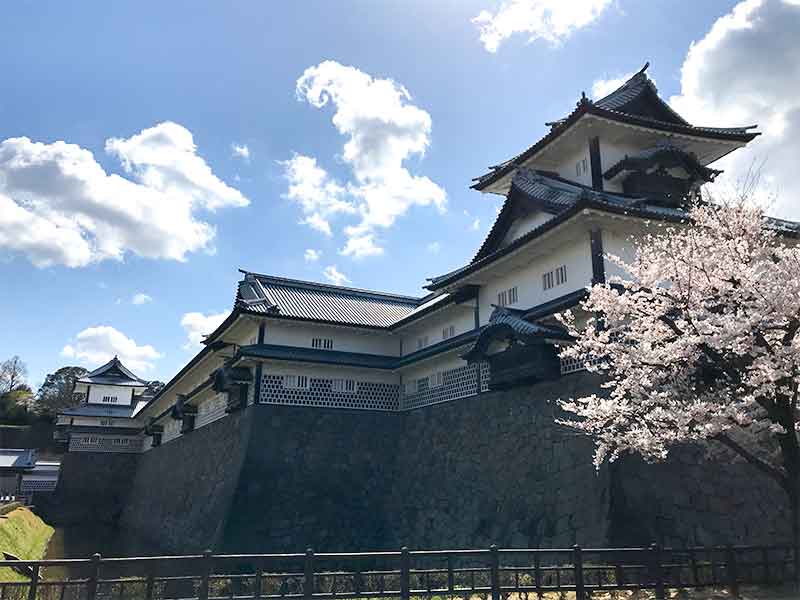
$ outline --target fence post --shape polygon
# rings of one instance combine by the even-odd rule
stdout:
[[[95,600],[97,594],[97,590],[100,571],[101,554],[97,553],[92,556],[91,570],[89,578],[87,581],[87,600]]]
[[[212,551],[208,549],[203,552],[203,556],[201,570],[201,579],[198,594],[198,600],[207,600],[209,595],[209,579],[212,569]]]
[[[315,580],[314,573],[314,553],[313,549],[309,547],[306,551],[305,557],[304,574],[304,596],[305,600],[309,600],[313,597]]]
[[[451,596],[454,594],[455,587],[454,586],[454,579],[453,562],[452,555],[448,553],[447,558],[447,581],[448,591]]]
[[[573,547],[573,554],[574,576],[576,595],[576,600],[585,600],[586,596],[584,581],[582,548],[576,543]]]
[[[28,600],[36,600],[37,589],[38,585],[40,566],[37,564],[32,567],[31,581],[30,582],[28,597]]]
[[[489,547],[490,555],[490,576],[492,600],[500,600],[500,568],[499,551],[497,545],[494,544]]]
[[[662,566],[661,562],[662,558],[661,548],[659,544],[655,543],[650,545],[652,570],[655,587],[655,595],[658,600],[665,600],[665,594]]]
[[[401,600],[409,600],[410,596],[410,558],[409,549],[404,546],[401,550],[400,579],[400,592]]]
[[[726,571],[728,587],[730,595],[734,598],[739,598],[739,593],[738,570],[736,556],[733,546],[729,545],[726,548]]]
[[[149,564],[148,571],[146,581],[145,596],[145,600],[152,600],[154,595],[154,573],[155,567],[153,564]]]

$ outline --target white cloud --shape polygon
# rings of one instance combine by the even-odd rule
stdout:
[[[192,351],[202,349],[202,342],[205,336],[211,333],[229,316],[230,312],[225,312],[205,315],[199,312],[190,312],[183,315],[180,323],[187,335],[187,341],[182,348]]]
[[[800,205],[795,201],[800,194],[800,181],[796,178],[797,158],[800,154],[800,35],[800,3],[750,0],[739,4],[730,12],[716,21],[704,38],[690,46],[681,70],[681,94],[670,99],[673,107],[693,124],[719,126],[740,126],[758,123],[763,134],[744,149],[736,151],[714,165],[727,171],[716,181],[725,186],[741,178],[754,165],[763,164],[763,180],[778,196],[771,212],[786,218],[800,219]]]
[[[433,254],[438,254],[441,250],[442,246],[440,242],[436,241],[428,243],[426,247],[428,251],[429,252]]]
[[[306,217],[303,221],[323,232],[330,232],[328,217],[336,213],[357,212],[361,221],[344,229],[348,240],[340,253],[354,257],[373,256],[383,253],[376,239],[376,230],[389,228],[413,206],[435,206],[441,211],[445,211],[446,195],[445,190],[428,178],[411,174],[402,164],[413,155],[423,156],[430,143],[431,119],[429,113],[410,103],[411,97],[405,88],[391,79],[378,79],[353,67],[342,65],[334,61],[325,61],[306,70],[297,82],[297,97],[317,108],[332,104],[335,110],[332,121],[339,133],[346,137],[341,158],[351,171],[353,178],[344,184],[339,184],[317,165],[313,157],[297,156],[284,163],[290,183],[288,197],[299,201]],[[305,176],[299,177],[296,162],[302,158]]]
[[[350,282],[349,278],[342,273],[338,271],[337,267],[333,265],[329,265],[324,269],[323,274],[329,281],[335,285],[339,285],[340,286]]]
[[[152,302],[152,297],[145,293],[139,292],[134,295],[131,301],[133,305],[142,305],[146,303]]]
[[[472,222],[469,228],[473,231],[477,231],[480,229],[480,225],[481,223],[480,219],[476,217]]]
[[[319,260],[323,252],[313,249],[306,249],[304,254],[304,258],[306,262],[315,262]]]
[[[362,233],[364,230],[358,227],[349,227],[344,230],[349,237],[344,247],[340,250],[340,254],[357,258],[362,258],[372,256],[379,256],[383,254],[385,250],[377,244],[373,233]]]
[[[239,144],[233,143],[231,146],[231,150],[234,157],[242,158],[245,162],[249,162],[250,156],[251,156],[249,148],[246,144]]]
[[[611,3],[611,0],[508,0],[501,5],[497,12],[493,14],[486,9],[471,20],[479,29],[481,41],[487,51],[495,53],[503,41],[517,33],[528,34],[530,43],[540,38],[552,44],[558,44],[567,38],[575,31],[588,25],[598,18]]]
[[[635,74],[632,72],[620,76],[607,79],[594,80],[591,91],[591,96],[593,100],[599,100],[617,89],[630,79]]]
[[[77,334],[72,344],[67,344],[62,350],[61,355],[67,358],[75,359],[90,367],[96,367],[110,360],[116,355],[125,366],[136,372],[146,373],[154,367],[153,362],[163,356],[150,345],[138,345],[135,341],[113,327],[105,325],[87,328]]]
[[[351,214],[356,212],[356,206],[346,198],[346,189],[329,177],[326,171],[318,166],[315,158],[296,154],[290,160],[278,162],[285,168],[285,176],[289,183],[287,197],[298,203],[305,217],[300,222],[328,236],[332,235],[329,219],[339,213]]]
[[[56,264],[78,267],[109,259],[122,260],[127,252],[146,258],[184,260],[187,253],[210,248],[216,232],[213,226],[199,219],[197,211],[246,206],[249,202],[240,192],[221,181],[197,153],[191,132],[176,123],[164,122],[126,139],[114,138],[106,140],[105,151],[119,160],[128,177],[107,173],[89,150],[61,141],[48,144],[30,141],[27,137],[5,139],[0,144],[0,249],[25,255],[35,266],[44,267]]]

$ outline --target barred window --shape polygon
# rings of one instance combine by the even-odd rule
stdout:
[[[418,350],[428,346],[429,340],[428,335],[418,338],[417,343],[417,348]]]
[[[502,307],[515,304],[518,300],[518,289],[516,285],[510,288],[502,291],[498,293],[498,300],[497,305]]]
[[[555,270],[556,285],[560,285],[567,282],[567,276],[566,265],[562,265]]]
[[[103,396],[102,401],[104,403],[117,403],[118,401],[118,397],[116,396],[112,396],[108,395],[110,396]]]
[[[331,390],[335,392],[350,393],[357,393],[358,389],[356,381],[352,379],[332,379],[331,382]]]
[[[333,338],[312,338],[312,348],[329,350],[333,349]]]
[[[283,379],[283,387],[287,389],[308,389],[308,376],[304,375],[286,375]]]
[[[450,338],[454,336],[455,335],[454,331],[454,327],[455,326],[451,325],[442,329],[442,339],[445,340]]]

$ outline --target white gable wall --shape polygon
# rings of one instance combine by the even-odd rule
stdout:
[[[102,404],[113,406],[117,405],[128,406],[132,403],[133,388],[129,387],[106,385],[99,385],[91,384],[87,403]],[[116,402],[111,403],[102,401],[104,397],[116,397]]]
[[[505,246],[553,218],[553,214],[542,211],[536,211],[518,219],[514,220],[499,247]]]

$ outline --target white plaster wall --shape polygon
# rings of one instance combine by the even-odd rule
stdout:
[[[510,227],[500,246],[503,247],[551,219],[555,216],[543,211],[537,211],[514,221]]]
[[[432,375],[438,372],[442,372],[465,366],[467,362],[460,358],[459,353],[467,350],[466,346],[458,352],[436,357],[416,364],[405,367],[399,370],[404,385],[409,382]]]
[[[565,240],[559,249],[540,257],[535,257],[525,266],[491,280],[480,288],[480,324],[487,323],[493,309],[492,304],[497,304],[499,292],[517,285],[518,291],[518,302],[511,308],[528,309],[571,292],[581,289],[591,284],[592,274],[589,233],[581,231],[572,240]],[[544,291],[542,279],[543,274],[565,264],[567,268],[567,282]]]
[[[133,388],[107,385],[91,385],[89,392],[88,403],[102,404],[110,406],[130,405],[132,400]],[[117,396],[117,403],[103,403],[103,396]]]
[[[402,354],[407,355],[417,351],[419,338],[427,336],[429,346],[443,341],[443,328],[454,325],[454,336],[461,334],[474,329],[474,299],[464,304],[452,304],[436,312],[421,318],[413,324],[403,328],[399,333],[402,338]]]
[[[398,337],[387,332],[363,330],[356,330],[347,328],[305,323],[289,323],[276,320],[266,320],[265,343],[308,348],[312,348],[312,337],[333,338],[333,350],[393,356],[399,356],[400,343]]]

